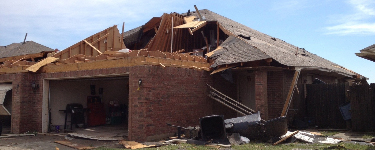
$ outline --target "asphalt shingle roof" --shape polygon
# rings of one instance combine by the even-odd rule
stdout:
[[[24,43],[13,43],[9,45],[5,46],[0,46],[0,58],[2,58],[16,56],[31,54],[43,52],[47,52],[52,51],[54,50],[50,48],[32,41],[27,41],[23,44]]]
[[[243,58],[245,57],[250,57],[246,55],[247,53],[254,54],[258,54],[265,53],[259,57],[259,59],[264,58],[268,56],[272,58],[282,64],[289,66],[309,68],[313,68],[322,69],[339,73],[351,76],[357,74],[337,64],[311,53],[306,50],[299,48],[282,40],[273,37],[248,27],[225,17],[205,9],[200,11],[201,15],[208,21],[216,21],[224,28],[234,35],[236,35],[239,40],[232,41],[232,45],[237,45],[233,48],[228,47],[226,51],[221,51],[221,56],[214,55],[219,62],[212,66],[213,67],[222,64],[232,64],[234,59],[237,62],[256,60],[253,58]],[[192,14],[197,16],[197,12],[192,12]],[[238,53],[238,55],[234,55],[234,53]]]

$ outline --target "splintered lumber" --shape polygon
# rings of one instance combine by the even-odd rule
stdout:
[[[299,132],[298,130],[294,132],[289,135],[286,136],[273,144],[274,145],[276,145],[280,143],[293,136]]]
[[[154,147],[157,145],[144,145],[144,144],[133,141],[120,141],[119,143],[123,145],[125,148],[130,149],[136,149],[145,148]]]
[[[56,141],[54,142],[65,146],[66,146],[80,150],[84,150],[93,149],[96,147],[84,146],[83,146],[80,144],[71,143],[70,141]]]
[[[33,65],[25,69],[32,72],[35,72],[41,68],[41,67],[53,62],[54,62],[60,58],[50,57],[48,57],[46,58],[41,61],[40,61]]]
[[[292,82],[290,86],[290,88],[285,102],[284,105],[281,115],[281,116],[285,116],[286,115],[290,105],[291,101],[293,97],[293,93],[295,88],[295,86],[298,80],[301,69],[296,69],[293,77]]]
[[[170,52],[171,48],[175,51],[182,48],[181,43],[183,42],[178,42],[176,41],[181,41],[182,37],[182,32],[177,29],[173,33],[174,38],[172,39],[171,29],[176,26],[183,24],[183,16],[179,15],[175,13],[170,13],[172,14],[164,14],[162,15],[160,25],[155,35],[149,42],[145,48],[146,48],[150,51],[156,51],[158,50],[162,52]],[[173,20],[173,26],[172,23],[172,18]]]

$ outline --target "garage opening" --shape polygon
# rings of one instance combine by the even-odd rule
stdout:
[[[7,134],[11,133],[11,120],[12,102],[12,84],[10,83],[3,83],[1,84],[0,85],[0,134]]]
[[[49,113],[49,132],[66,132],[75,133],[89,137],[96,137],[100,136],[111,137],[116,136],[126,138],[128,131],[128,116],[129,94],[129,80],[128,76],[123,76],[119,77],[107,77],[85,78],[75,79],[53,80],[49,80],[49,103],[48,107]]]

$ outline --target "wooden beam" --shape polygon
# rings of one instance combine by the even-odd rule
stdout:
[[[58,60],[59,58],[52,57],[48,57],[46,58],[41,61],[40,61],[33,65],[25,69],[32,72],[35,72],[41,68],[41,67],[53,62]]]
[[[123,22],[122,31],[121,35],[121,39],[125,38],[124,37],[124,30],[125,22]],[[123,45],[121,43],[121,49],[123,49]],[[122,40],[122,42],[123,42],[123,41]]]
[[[208,63],[189,61],[176,60],[163,58],[155,58],[147,57],[147,59],[143,56],[139,56],[137,57],[129,57],[122,59],[109,60],[95,61],[86,62],[78,63],[73,63],[57,65],[49,65],[45,66],[40,69],[43,73],[66,72],[70,71],[91,70],[99,69],[112,68],[127,67],[145,65],[153,65],[160,66],[159,62],[160,63],[161,63],[165,66],[175,64],[174,67],[193,68],[199,69],[201,70],[210,71],[210,64]],[[2,72],[1,69],[0,67],[0,72]]]
[[[101,52],[95,47],[85,40],[83,40],[83,41],[95,50],[100,54],[102,54],[102,52]]]
[[[285,137],[274,143],[273,145],[276,145],[280,143],[293,136],[299,132],[298,130]]]
[[[293,98],[293,94],[295,86],[298,80],[299,76],[301,70],[300,69],[296,69],[294,74],[290,88],[285,102],[284,105],[281,115],[282,116],[286,116],[292,99]]]
[[[194,5],[196,11],[200,20],[202,21],[203,19],[196,5]]]

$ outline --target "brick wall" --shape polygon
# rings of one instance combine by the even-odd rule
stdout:
[[[267,71],[263,70],[259,70],[255,71],[255,99],[256,111],[260,111],[261,113],[261,118],[267,120],[268,118],[268,109],[269,109],[267,97]]]
[[[269,108],[268,113],[270,119],[275,118],[280,116],[285,101],[284,96],[284,72],[282,71],[269,71],[267,74],[267,82],[268,104]]]
[[[40,78],[40,74],[26,73],[18,73],[14,74],[6,74],[0,75],[0,82],[11,82],[13,87],[12,88],[12,101],[11,124],[11,133],[23,133],[28,131],[33,132],[31,131],[41,132],[42,116],[41,118],[42,112],[42,88],[37,88],[33,89],[31,86],[33,82],[37,85],[42,85]]]
[[[135,67],[129,67],[104,69],[94,70],[36,74],[28,73],[8,74],[0,75],[0,81],[12,82],[13,86],[12,125],[12,133],[21,133],[29,131],[34,131],[41,132],[42,128],[42,96],[43,79],[48,78],[86,77],[91,76],[117,74],[122,74],[130,72],[129,77],[129,114],[129,136],[130,140],[144,141],[156,135],[168,133],[173,133],[177,130],[165,124],[170,123],[182,126],[194,126],[199,125],[199,118],[208,115],[212,115],[213,105],[213,101],[207,97],[208,91],[206,83],[212,83],[212,80],[208,72],[199,70],[182,68],[151,66],[139,66]],[[40,88],[34,89],[30,86],[32,82],[38,83]],[[142,83],[138,91],[138,80],[142,78]]]
[[[176,128],[167,126],[166,123],[182,126],[194,126],[199,125],[199,118],[208,115],[212,115],[212,100],[208,99],[207,95],[208,93],[206,83],[209,83],[211,79],[208,72],[204,71],[189,69],[169,67],[164,68],[157,66],[138,66],[130,68],[129,82],[130,102],[129,100],[130,110],[129,137],[131,140],[140,141],[151,140],[158,135],[176,132]],[[139,79],[142,79],[142,84],[138,86]]]

